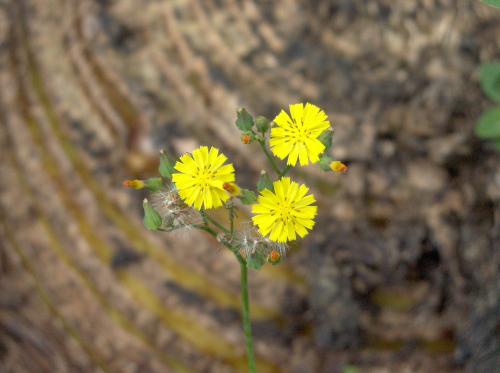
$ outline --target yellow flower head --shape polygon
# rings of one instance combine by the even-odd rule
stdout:
[[[314,219],[317,213],[317,206],[313,205],[315,199],[312,194],[307,195],[309,188],[303,185],[291,181],[289,177],[284,177],[273,183],[274,189],[274,193],[267,189],[261,191],[257,203],[252,206],[252,211],[255,215],[252,220],[264,237],[269,235],[269,239],[276,242],[284,242],[296,240],[296,235],[303,237],[308,234],[308,230],[312,229],[315,223]]]
[[[223,165],[228,158],[221,153],[219,155],[219,150],[211,146],[210,151],[207,146],[202,146],[191,153],[184,154],[173,168],[180,172],[172,174],[172,179],[183,201],[198,210],[214,208],[222,206],[230,197],[223,187],[224,183],[234,182],[235,178],[234,173],[234,168],[232,164]]]
[[[330,128],[330,123],[325,112],[315,105],[308,103],[304,107],[303,103],[289,105],[291,117],[283,109],[274,119],[275,126],[271,129],[270,144],[271,149],[274,154],[281,159],[288,157],[287,164],[294,167],[299,159],[301,167],[302,166],[318,162],[321,154],[325,151],[325,146],[318,138],[322,133]]]

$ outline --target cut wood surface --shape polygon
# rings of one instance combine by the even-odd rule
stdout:
[[[199,0],[15,0],[0,3],[0,372],[244,372],[246,368],[244,337],[241,329],[238,262],[217,241],[198,232],[163,234],[148,232],[142,225],[141,202],[146,193],[122,189],[123,179],[148,177],[156,174],[160,148],[178,155],[202,145],[215,145],[235,163],[238,183],[251,189],[267,163],[256,144],[241,145],[235,122],[238,107],[271,118],[289,104],[309,100],[326,110],[334,127],[333,157],[350,165],[346,175],[321,172],[317,166],[292,170],[292,177],[310,185],[320,205],[317,227],[306,239],[292,245],[284,264],[249,273],[258,372],[454,372],[463,370],[493,372],[500,364],[499,339],[500,299],[500,156],[491,148],[474,137],[474,123],[484,109],[494,106],[483,95],[478,84],[478,66],[499,58],[500,12],[470,0],[293,1]],[[245,227],[250,210],[242,210],[236,224]]]

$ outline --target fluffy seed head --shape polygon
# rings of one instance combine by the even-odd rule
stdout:
[[[169,188],[155,193],[150,196],[152,205],[162,218],[163,223],[162,226],[163,229],[169,231],[183,228],[187,229],[200,222],[200,219],[196,211],[185,204],[180,197],[176,189],[172,186]]]

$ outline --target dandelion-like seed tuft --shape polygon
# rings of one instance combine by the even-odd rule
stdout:
[[[281,257],[285,256],[288,246],[284,243],[272,241],[268,238],[261,235],[255,227],[251,227],[235,235],[233,239],[232,244],[244,254],[247,258],[257,254],[267,257],[272,253],[275,252]]]
[[[171,231],[181,229],[190,229],[194,224],[198,224],[201,220],[195,210],[186,205],[179,195],[173,184],[167,189],[152,194],[150,198],[153,206],[162,218],[162,230]]]

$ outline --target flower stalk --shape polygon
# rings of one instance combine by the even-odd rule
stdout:
[[[256,371],[255,356],[254,352],[252,331],[251,322],[249,303],[248,278],[248,271],[246,263],[240,262],[240,276],[242,304],[242,309],[243,327],[244,331],[246,348],[248,365],[248,371],[251,373],[255,373]]]
[[[274,172],[278,175],[282,174],[281,173],[280,169],[279,169],[271,155],[268,150],[265,144],[264,140],[258,140],[259,144],[264,153],[272,168]]]

